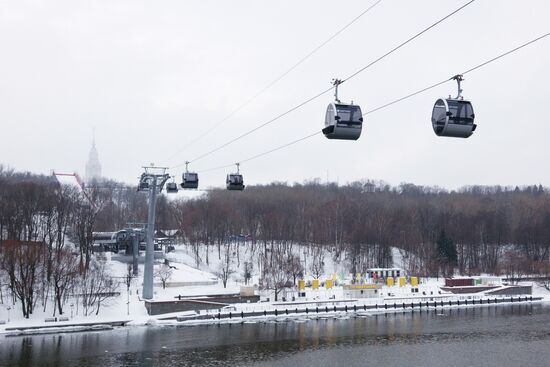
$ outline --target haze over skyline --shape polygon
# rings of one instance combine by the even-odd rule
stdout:
[[[105,1],[0,1],[0,81],[0,122],[4,139],[0,145],[0,163],[17,169],[47,174],[52,169],[83,173],[95,126],[96,144],[105,177],[135,184],[144,164],[180,166],[170,172],[180,178],[184,163],[246,132],[330,87],[331,78],[348,76],[467,1],[454,0],[413,2],[384,0],[301,65],[195,145],[168,159],[250,98],[375,1],[345,1],[337,8],[329,1],[274,2],[238,1],[163,2]],[[366,178],[383,180],[395,185],[404,182],[453,188],[471,184],[550,185],[548,166],[550,128],[547,101],[550,91],[550,37],[465,76],[463,95],[473,103],[478,129],[469,139],[438,138],[432,131],[430,116],[435,99],[456,94],[456,84],[450,82],[367,116],[359,141],[329,141],[320,134],[298,144],[240,165],[247,185],[274,181],[299,182],[316,177],[342,183]],[[456,74],[548,32],[548,0],[488,2],[479,0],[339,88],[342,101],[354,101],[367,111]],[[245,159],[322,129],[326,106],[333,98],[330,92],[268,126],[190,165],[199,172]],[[229,168],[201,173],[201,187],[222,186]]]

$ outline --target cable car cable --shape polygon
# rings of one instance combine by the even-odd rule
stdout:
[[[333,34],[326,40],[300,59],[288,69],[277,77],[242,104],[227,115],[198,137],[180,149],[166,160],[169,161],[205,137],[234,115],[252,102],[278,82],[284,78],[318,51],[329,43],[377,5],[383,0],[378,0]]]
[[[218,166],[216,167],[203,170],[197,171],[197,173],[204,174],[202,173],[213,171],[222,169],[231,167],[235,165],[235,163],[231,163],[231,164],[224,165],[222,166]]]
[[[221,145],[195,158],[188,162],[195,162],[209,155],[214,153],[235,142],[270,124],[276,121],[290,113],[298,109],[334,89],[334,86],[331,87],[325,90],[297,105],[262,124],[244,133]],[[369,64],[363,67],[342,81],[343,82],[352,78],[385,58],[426,32],[474,2],[476,0],[471,0],[455,10],[403,42]],[[170,168],[177,168],[184,165],[186,163],[181,163]]]
[[[258,158],[274,152],[280,150],[308,139],[321,133],[320,131],[316,131],[316,132],[303,137],[286,144],[283,145],[265,152],[258,154],[246,159],[240,161],[240,163],[244,163]]]
[[[378,58],[341,81],[340,84],[354,77],[366,69],[383,59],[415,39],[436,26],[455,14],[475,1],[476,0],[471,0],[446,16],[431,25],[400,44],[394,48]]]
[[[239,161],[239,163],[244,163],[261,157],[277,151],[298,143],[308,139],[321,133],[319,130],[313,133],[300,138],[293,141],[277,147],[250,157]],[[202,173],[217,170],[234,166],[234,163],[230,164],[199,171],[199,173]]]
[[[246,132],[219,146],[197,157],[188,163],[195,162],[203,158],[241,139],[266,126],[281,118],[290,113],[296,110],[315,99],[330,91],[335,87],[331,87],[316,95],[288,110],[266,122],[258,126],[253,129]],[[181,163],[170,168],[177,168],[184,165],[186,163]]]
[[[460,74],[464,75],[482,67],[488,64],[516,51],[540,40],[550,35],[550,32],[547,33],[532,40],[515,48],[500,55],[483,63],[471,68],[466,71]]]
[[[453,76],[412,93],[375,108],[364,113],[363,115],[367,115],[385,108],[402,101],[417,95],[453,80],[456,76]],[[497,60],[515,52],[546,37],[550,36],[550,32],[547,33],[525,43],[486,61],[471,68],[460,74],[464,75],[467,74]],[[320,133],[319,131],[316,132],[280,146],[240,161],[242,163],[261,157],[308,139]],[[234,163],[199,171],[201,173],[217,170],[234,166]]]
[[[480,68],[484,66],[508,55],[515,52],[548,36],[550,36],[550,32],[548,32],[519,46],[512,49],[497,56],[473,67],[459,74],[464,75]],[[363,113],[363,117],[364,116],[385,108],[402,101],[434,88],[450,81],[456,77],[454,76],[424,88],[400,98],[397,99],[378,107]]]

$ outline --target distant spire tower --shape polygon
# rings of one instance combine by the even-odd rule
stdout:
[[[98,154],[95,144],[95,129],[94,127],[93,134],[92,146],[89,153],[88,163],[87,161],[86,165],[85,174],[85,178],[86,182],[91,182],[89,181],[97,180],[101,178],[101,165],[99,161]]]

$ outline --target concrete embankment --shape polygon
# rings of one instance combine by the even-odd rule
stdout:
[[[179,322],[185,324],[197,324],[228,322],[232,323],[246,320],[247,319],[255,319],[284,317],[307,317],[311,316],[316,317],[326,315],[368,313],[376,314],[385,313],[395,313],[396,311],[446,308],[453,307],[476,307],[503,304],[510,304],[538,302],[542,301],[544,297],[524,296],[513,296],[509,297],[484,297],[476,299],[461,299],[419,302],[414,300],[399,302],[388,302],[372,304],[337,305],[312,306],[297,305],[297,307],[283,307],[273,308],[255,311],[238,311],[222,312],[191,315],[184,315],[174,318]]]
[[[124,326],[131,320],[117,320],[119,321],[97,322],[75,323],[65,323],[53,325],[36,325],[26,326],[8,327],[4,329],[6,338],[7,337],[33,335],[47,334],[64,333],[83,332],[106,330],[111,330],[115,327],[120,326]]]

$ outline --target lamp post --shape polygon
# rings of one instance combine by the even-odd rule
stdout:
[[[129,265],[128,270],[128,272],[125,278],[125,280],[127,288],[127,315],[131,314],[130,313],[130,290],[131,284],[133,277],[131,268]]]
[[[8,315],[7,321],[10,322],[10,313],[11,307],[9,306],[7,307]]]
[[[72,319],[74,315],[73,312],[74,307],[74,303],[72,303],[70,304],[71,310],[71,319]]]

